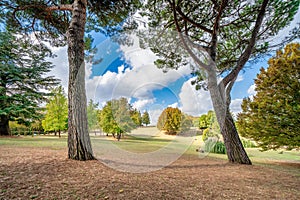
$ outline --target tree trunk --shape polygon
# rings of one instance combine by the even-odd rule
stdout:
[[[59,128],[58,135],[59,133],[59,139],[61,136],[61,130]]]
[[[3,115],[4,116],[0,116],[0,135],[5,136],[6,136],[10,135],[9,122],[9,121],[8,117]]]
[[[230,162],[234,163],[247,164],[251,165],[252,164],[243,146],[238,134],[233,118],[228,109],[226,113],[224,126],[223,127],[221,131],[222,134],[224,139],[224,143],[226,148],[227,154],[227,156]]]
[[[242,144],[240,139],[235,125],[233,119],[229,110],[229,104],[226,103],[225,89],[223,85],[218,85],[217,81],[217,77],[215,72],[216,71],[212,70],[208,72],[208,87],[210,92],[213,105],[217,118],[224,141],[225,146],[226,148],[227,156],[230,162],[235,163],[243,164],[247,164],[251,165],[252,164]],[[210,67],[213,69],[215,67]]]
[[[69,76],[68,97],[69,107],[68,120],[68,156],[70,159],[81,160],[90,160],[94,159],[92,150],[91,143],[88,131],[87,114],[86,110],[87,104],[85,86],[85,75],[84,52],[84,31],[86,20],[86,12],[87,0],[75,0],[73,4],[72,19],[67,33],[68,43]]]

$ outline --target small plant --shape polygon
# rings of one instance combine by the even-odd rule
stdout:
[[[213,129],[209,128],[208,128],[204,130],[202,135],[202,139],[204,142],[209,138],[215,138],[219,139],[220,137],[218,132]]]
[[[221,154],[225,154],[226,152],[225,146],[223,142],[219,141],[218,141],[214,138],[209,138],[205,141],[205,145],[204,148],[205,152],[216,153]]]

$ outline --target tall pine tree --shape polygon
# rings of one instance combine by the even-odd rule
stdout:
[[[85,36],[86,31],[100,31],[107,35],[113,35],[120,32],[125,29],[136,27],[132,20],[127,20],[128,16],[133,14],[140,5],[139,0],[112,0],[108,1],[86,0],[34,0],[30,1],[26,0],[4,0],[0,2],[0,16],[5,17],[7,25],[14,29],[30,33],[34,33],[40,40],[49,41],[53,45],[59,46],[68,44],[69,77],[68,88],[68,158],[78,160],[89,160],[94,159],[88,130],[87,111],[87,104],[85,86],[85,49],[91,50],[91,46],[84,43],[86,37],[89,42],[91,38]]]
[[[46,76],[46,73],[50,71],[52,67],[51,63],[45,61],[45,57],[52,55],[47,47],[41,44],[34,44],[30,38],[23,38],[15,36],[8,32],[0,32],[0,135],[9,135],[10,131],[9,126],[9,121],[16,121],[23,124],[28,125],[35,120],[40,118],[39,106],[50,93],[43,92],[42,89],[46,89],[57,84],[58,80],[50,76]]]
[[[197,90],[202,87],[210,91],[213,107],[217,117],[218,122],[220,126],[226,148],[227,156],[230,162],[244,164],[252,164],[242,144],[235,126],[233,118],[230,112],[231,91],[239,73],[242,70],[249,59],[267,51],[278,45],[273,39],[278,32],[289,24],[299,9],[299,0],[282,1],[260,0],[250,2],[247,0],[233,1],[225,0],[203,0],[199,1],[183,0],[148,0],[145,7],[145,11],[141,13],[149,18],[147,19],[150,30],[140,36],[143,41],[142,46],[148,46],[158,57],[155,63],[158,67],[166,71],[171,68],[176,69],[184,65],[190,65],[195,72],[198,79],[194,81]],[[293,34],[287,35],[286,41],[279,41],[279,44],[286,43],[299,35],[299,25]]]

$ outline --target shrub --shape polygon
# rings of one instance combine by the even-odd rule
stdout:
[[[219,139],[220,138],[220,134],[216,131],[214,129],[208,128],[204,130],[202,135],[202,139],[204,142],[209,138],[215,138]]]
[[[205,141],[205,145],[204,148],[205,152],[216,153],[220,154],[224,154],[226,153],[226,149],[224,143],[213,138],[209,138]]]
[[[242,143],[245,149],[246,148],[255,148],[256,146],[254,142],[250,140],[242,138],[241,139]]]

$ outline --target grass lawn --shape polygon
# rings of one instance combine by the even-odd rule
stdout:
[[[91,139],[93,146],[100,147],[103,145],[109,146],[111,145],[126,151],[138,153],[146,153],[156,151],[162,148],[165,148],[171,146],[170,144],[175,147],[182,146],[186,149],[185,154],[195,155],[200,154],[195,150],[204,144],[200,136],[195,136],[182,142],[182,137],[169,136],[162,134],[154,127],[150,127],[148,128],[140,128],[127,135],[119,141],[116,140],[110,136],[109,137],[103,136],[96,136],[91,133]],[[57,136],[49,135],[32,136],[0,137],[0,145],[24,147],[45,147],[53,149],[62,149],[67,148],[67,135],[63,133],[61,139]],[[255,162],[267,162],[271,161],[290,162],[300,162],[300,151],[292,150],[294,151],[276,151],[272,150],[266,151],[261,151],[257,148],[247,148],[246,150],[251,160]],[[209,153],[208,156],[217,158],[226,159],[226,155]]]

